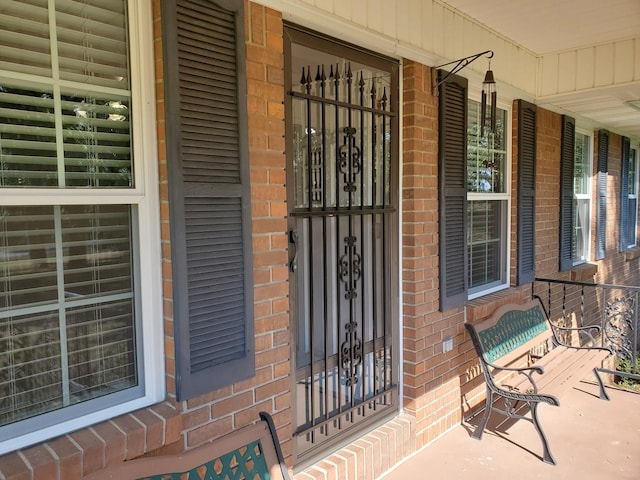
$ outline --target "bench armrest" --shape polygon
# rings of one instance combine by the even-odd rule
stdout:
[[[533,365],[528,367],[509,367],[497,365],[489,362],[485,361],[484,362],[487,366],[492,368],[493,370],[510,371],[514,372],[523,373],[529,370],[533,371],[539,374],[544,374],[544,368],[540,366]]]
[[[493,364],[485,361],[485,365],[492,368],[492,370],[488,376],[491,380],[495,388],[501,390],[505,391],[506,389],[498,385],[494,380],[494,372],[499,371],[507,371],[514,372],[526,376],[531,386],[530,391],[524,393],[538,394],[538,389],[536,383],[534,380],[533,375],[535,372],[541,375],[545,372],[543,367],[534,365],[529,367],[507,367]]]
[[[574,349],[599,349],[606,350],[613,353],[609,347],[602,347],[598,346],[593,334],[601,334],[602,330],[601,326],[597,325],[574,327],[564,327],[551,324],[554,334],[554,340],[557,345],[559,345]],[[571,332],[573,331],[577,332],[581,335],[587,336],[588,344],[581,346],[573,346],[559,339],[558,333],[563,332]],[[594,330],[594,333],[590,332]]]

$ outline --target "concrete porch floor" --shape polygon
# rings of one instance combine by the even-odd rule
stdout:
[[[481,418],[481,414],[457,427],[383,476],[383,480],[402,480],[422,478],[454,480],[458,479],[475,480],[493,479],[543,480],[640,479],[640,395],[607,387],[611,401],[599,400],[597,385],[583,382],[561,399],[559,408],[542,404],[538,410],[541,423],[557,465],[553,466],[541,461],[542,449],[541,442],[532,424],[524,421],[498,423],[506,418],[494,412],[480,442],[469,436]]]

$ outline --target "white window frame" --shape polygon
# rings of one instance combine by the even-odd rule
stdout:
[[[509,278],[510,272],[510,254],[511,224],[510,220],[511,214],[512,158],[512,107],[511,103],[506,103],[502,98],[497,103],[498,108],[505,111],[506,122],[505,129],[505,170],[504,174],[505,192],[501,193],[493,193],[467,192],[467,204],[473,201],[484,201],[499,200],[505,202],[505,211],[503,215],[501,228],[504,234],[501,244],[501,256],[504,261],[504,268],[501,274],[502,279],[498,282],[473,288],[469,285],[468,299],[470,300],[498,291],[508,288],[510,284]],[[480,102],[480,91],[469,93],[467,102],[471,101]]]
[[[576,194],[575,173],[573,175],[573,199],[578,207],[579,202],[587,203],[586,213],[587,223],[586,228],[583,229],[583,243],[586,247],[583,256],[578,258],[574,256],[573,247],[571,252],[573,265],[579,265],[588,262],[591,257],[591,236],[593,200],[593,165],[594,137],[593,133],[587,130],[576,128],[575,132],[574,153],[574,173],[575,171],[575,146],[578,141],[578,135],[588,138],[588,143],[589,149],[586,168],[587,176],[585,183],[588,192],[580,194]],[[572,246],[575,240],[575,220],[572,218]],[[576,208],[574,213],[577,217],[580,208]]]
[[[156,124],[153,27],[153,13],[151,0],[128,1],[131,78],[131,97],[135,187],[130,189],[120,188],[108,189],[10,188],[0,189],[3,205],[34,205],[126,204],[132,206],[133,227],[132,234],[134,243],[144,247],[136,249],[139,254],[135,269],[136,300],[141,316],[141,331],[136,332],[143,340],[142,358],[138,359],[144,393],[137,398],[97,411],[92,411],[81,416],[29,433],[0,441],[0,455],[30,445],[145,407],[163,400],[165,395],[164,346],[162,290],[159,193]],[[26,74],[0,74],[18,80],[41,81]]]

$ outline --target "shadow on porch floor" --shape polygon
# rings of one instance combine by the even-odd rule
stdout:
[[[470,434],[480,419],[479,415],[448,433],[385,475],[383,480],[404,480],[412,478],[483,480],[488,479],[549,480],[640,479],[640,394],[609,388],[610,402],[599,400],[597,385],[582,382],[562,399],[560,407],[541,405],[538,410],[541,422],[558,465],[549,465],[541,461],[542,450],[541,442],[531,423],[522,421],[495,426],[504,416],[493,414],[481,441],[471,438]]]

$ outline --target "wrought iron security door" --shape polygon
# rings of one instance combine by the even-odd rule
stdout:
[[[305,461],[329,443],[343,440],[345,435],[397,411],[397,364],[393,336],[397,315],[397,220],[395,215],[397,150],[397,63],[366,54],[288,28],[287,109],[290,267],[292,316],[295,327],[294,345],[295,373],[294,404],[296,462]]]

